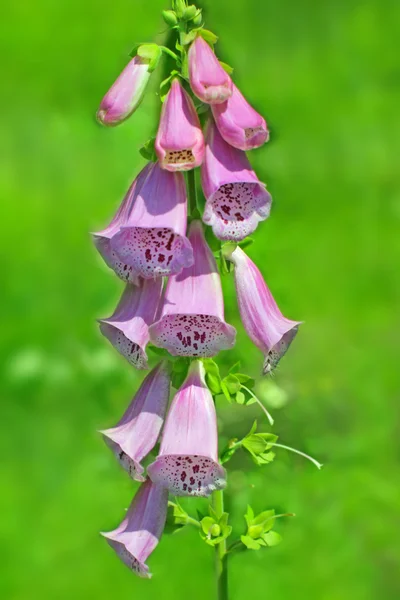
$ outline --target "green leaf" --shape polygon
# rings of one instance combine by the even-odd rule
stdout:
[[[242,535],[241,538],[242,543],[249,549],[254,550],[258,550],[261,548],[262,544],[261,544],[257,541],[253,540],[250,536],[246,536]]]
[[[170,360],[174,360],[175,358],[170,355],[167,350],[152,345],[148,345],[147,348],[148,349],[152,352],[158,356],[169,359]],[[148,141],[143,148],[145,148],[146,144],[150,143]],[[153,140],[155,139],[154,137]]]
[[[222,392],[227,400],[231,403],[232,402],[232,398],[231,397],[228,389],[226,384],[223,379],[221,382],[221,388]]]
[[[257,456],[252,456],[253,459],[256,464],[260,466],[271,463],[274,459],[276,455],[275,454],[274,452],[269,452],[267,453],[263,453]]]
[[[233,364],[231,368],[229,369],[229,373],[236,374],[236,377],[241,366],[241,362],[239,361],[237,361],[237,362]]]
[[[254,239],[255,238],[247,237],[238,244],[242,250],[250,246],[254,243]]]
[[[221,382],[219,370],[217,363],[211,359],[203,359],[203,363],[206,373],[206,382],[212,394],[216,395],[221,393]]]
[[[181,42],[183,46],[185,46],[191,44],[194,40],[196,38],[197,34],[195,30],[193,30],[188,33],[183,34],[181,37]]]
[[[269,533],[264,534],[262,538],[269,547],[272,547],[278,545],[282,540],[282,536],[278,533],[274,531],[267,532]]]
[[[236,404],[237,403],[241,405],[245,404],[246,398],[245,394],[242,393],[244,392],[238,391],[235,397]]]
[[[247,511],[244,516],[248,526],[250,526],[251,523],[254,518],[254,512],[251,506],[249,505],[247,505]]]
[[[213,517],[207,516],[202,519],[201,524],[202,529],[205,534],[208,535],[210,534],[210,531],[213,526],[217,524]],[[218,534],[219,536],[219,531]]]
[[[241,373],[237,373],[235,374],[240,383],[246,386],[247,387],[254,387],[255,383],[255,380],[249,376]]]
[[[154,71],[158,64],[162,54],[162,50],[158,45],[153,43],[145,44],[138,47],[137,51],[137,55],[150,61],[149,64],[149,72]]]
[[[145,159],[149,161],[156,162],[157,158],[154,146],[155,142],[155,138],[151,138],[140,148],[139,152]],[[151,346],[152,350],[157,354],[165,356],[170,354],[163,349],[159,348],[155,350],[155,346]]]
[[[212,46],[218,41],[218,37],[212,32],[208,30],[201,28],[198,32],[199,35],[208,43]]]
[[[241,387],[241,384],[238,378],[233,374],[228,374],[222,381],[226,386],[228,390],[229,394],[233,395],[240,391]]]
[[[221,66],[228,74],[232,74],[234,70],[233,67],[232,67],[226,63],[219,61],[219,62]]]
[[[223,464],[229,461],[236,452],[241,446],[241,441],[239,444],[237,438],[233,438],[235,439],[230,440],[227,447],[224,449],[220,457],[220,461],[222,465]]]
[[[251,524],[253,526],[262,526],[262,533],[266,533],[272,529],[274,525],[275,521],[275,510],[271,509],[272,510],[267,510],[262,512],[254,518]]]

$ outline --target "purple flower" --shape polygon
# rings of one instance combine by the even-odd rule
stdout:
[[[191,98],[183,88],[178,79],[174,79],[172,83],[171,88],[163,105],[160,122],[155,144],[155,148],[161,167],[169,171],[185,171],[197,167],[202,163],[204,155],[204,139],[197,113]]]
[[[214,122],[210,120],[207,131],[205,157],[201,171],[203,191],[207,201],[202,221],[211,226],[216,237],[222,240],[230,240],[239,241],[254,232],[259,222],[266,219],[269,215],[272,198],[254,172],[244,152],[230,146],[221,136]]]
[[[212,111],[216,124],[221,135],[226,142],[232,146],[241,150],[246,151],[263,145],[269,139],[269,134],[265,120],[260,114],[256,112],[243,96],[237,87],[233,83],[233,94],[225,103],[212,106]]]
[[[192,266],[183,270],[180,274],[169,278],[160,320],[150,327],[150,336],[153,344],[166,349],[174,356],[201,356],[208,357],[213,356],[223,349],[231,348],[235,342],[236,329],[225,323],[223,299],[220,279],[214,258],[205,240],[201,221],[192,221],[188,236],[193,248],[195,261]]]
[[[187,199],[183,173],[171,173],[160,168],[157,163],[149,163],[141,172],[130,188],[111,224],[104,230],[94,234],[94,242],[105,261],[122,279],[135,283],[138,277],[153,278],[178,273],[193,263],[193,254],[191,246],[186,237]]]
[[[139,286],[127,284],[116,310],[110,318],[100,320],[100,331],[122,355],[135,367],[139,369],[148,369],[147,356],[145,351],[149,338],[149,326],[156,320],[162,296],[163,281],[161,277],[153,280],[142,280]]]
[[[235,264],[235,282],[239,309],[242,322],[248,335],[253,342],[263,353],[265,357],[263,368],[264,375],[270,373],[277,365],[286,352],[297,333],[300,322],[290,320],[284,317],[280,311],[259,270],[251,260],[238,246],[228,258]]]
[[[100,123],[107,126],[115,126],[127,119],[136,109],[142,101],[147,84],[150,77],[149,66],[150,60],[135,56],[127,65],[118,78],[104,97],[97,113],[97,118]]]
[[[161,537],[165,525],[168,501],[168,490],[154,484],[148,479],[140,487],[129,508],[125,518],[115,530],[102,534],[123,562],[139,576],[145,578],[152,578],[148,567],[145,563],[149,555],[153,552]]]
[[[209,496],[214,490],[223,489],[226,485],[226,476],[225,471],[218,461],[216,412],[212,396],[205,382],[204,375],[204,365],[199,361],[193,361],[190,367],[188,375],[182,386],[173,399],[166,421],[162,437],[159,456],[148,468],[149,477],[156,483],[168,488],[171,493],[180,496]]]
[[[220,64],[216,56],[210,46],[202,37],[198,36],[191,45],[188,53],[189,71],[189,79],[192,90],[197,97],[202,101],[209,104],[219,104],[226,101],[232,94],[232,80]]]
[[[101,431],[107,443],[112,450],[123,467],[134,480],[144,481],[143,473],[144,469],[140,462],[154,447],[158,439],[164,419],[169,397],[170,385],[170,370],[168,362],[162,361],[147,375],[117,426],[113,428]]]

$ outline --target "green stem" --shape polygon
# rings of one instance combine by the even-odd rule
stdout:
[[[190,213],[191,217],[195,217],[197,210],[197,199],[196,184],[195,169],[186,172],[187,182],[187,188],[189,208]]]
[[[216,574],[217,582],[218,600],[228,600],[228,568],[227,561],[226,540],[222,540],[215,548],[215,556]],[[224,499],[223,490],[214,491],[212,498],[212,506],[218,518],[220,518],[224,511]]]

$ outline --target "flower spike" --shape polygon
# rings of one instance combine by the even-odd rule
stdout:
[[[135,56],[124,69],[118,78],[104,97],[97,113],[97,118],[100,123],[107,126],[115,126],[126,120],[137,109],[143,98],[151,73],[149,70],[150,60]]]
[[[227,258],[235,264],[235,282],[239,309],[242,322],[248,335],[253,342],[264,354],[263,374],[268,374],[275,369],[280,360],[284,356],[297,333],[300,322],[290,320],[284,317],[280,311],[259,270],[256,266],[240,247],[236,248]]]
[[[201,173],[203,191],[207,201],[202,221],[211,226],[216,237],[222,240],[240,241],[255,231],[259,222],[265,220],[269,215],[272,198],[254,172],[244,152],[230,146],[221,136],[214,122],[210,120],[208,125],[206,137],[206,151]]]
[[[162,277],[154,280],[142,280],[139,286],[127,284],[116,310],[110,318],[100,320],[100,331],[123,356],[135,367],[139,369],[148,369],[146,347],[149,340],[149,327],[156,319],[162,296],[163,282]]]
[[[164,529],[166,519],[168,500],[168,490],[154,484],[148,479],[140,488],[133,500],[123,521],[115,530],[102,534],[120,558],[134,573],[143,578],[151,578],[151,574],[145,562],[157,545]]]
[[[189,66],[189,79],[192,90],[197,97],[202,101],[208,104],[219,104],[225,102],[232,94],[232,80],[222,67],[213,51],[207,42],[199,35],[194,41],[190,47],[188,56]]]
[[[196,220],[191,223],[188,237],[193,247],[195,262],[192,266],[183,270],[179,275],[170,277],[167,284],[165,297],[160,320],[150,327],[150,336],[153,344],[166,349],[175,356],[212,357],[221,350],[231,348],[235,342],[236,330],[224,321],[224,306],[220,279],[214,257],[205,240],[201,222]]]
[[[193,252],[186,235],[187,201],[184,177],[182,173],[171,173],[160,168],[157,163],[149,163],[141,172],[130,188],[119,210],[110,225],[104,230],[94,234],[94,242],[105,261],[123,279],[136,284],[138,276],[148,279],[178,273],[185,267],[190,266],[193,262]]]
[[[209,496],[214,490],[223,489],[226,485],[226,476],[225,471],[218,461],[218,449],[216,413],[212,396],[205,382],[205,371],[202,363],[197,360],[192,362],[187,378],[173,400],[167,418],[162,438],[159,455],[154,463],[148,466],[148,473],[153,482],[168,488],[171,493],[180,496]]]
[[[107,443],[123,467],[134,480],[145,482],[143,475],[144,469],[140,462],[144,459],[154,447],[158,439],[164,420],[169,397],[170,385],[170,368],[167,361],[161,361],[145,378],[140,387],[122,418],[114,428],[101,431]]]
[[[155,143],[155,148],[161,167],[170,171],[184,171],[192,169],[201,165],[204,155],[204,139],[199,120],[192,99],[183,88],[176,77],[172,82],[171,88],[163,105],[159,127]]]
[[[212,113],[220,134],[227,143],[236,148],[245,151],[253,149],[263,145],[270,138],[265,119],[258,113],[254,110],[241,93],[237,87],[233,84],[233,94],[225,103],[212,106]]]

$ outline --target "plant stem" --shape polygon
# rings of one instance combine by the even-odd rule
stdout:
[[[228,600],[228,571],[226,545],[226,540],[222,540],[215,548],[215,560],[218,596],[218,600]],[[214,491],[212,498],[212,506],[218,518],[220,518],[224,511],[224,499],[223,490]]]
[[[197,199],[196,184],[195,169],[186,172],[187,182],[187,188],[189,208],[190,216],[194,217],[197,210]]]

